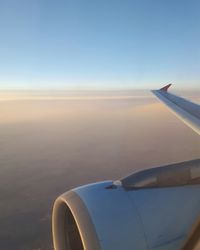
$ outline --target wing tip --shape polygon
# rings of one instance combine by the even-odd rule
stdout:
[[[172,84],[171,83],[161,88],[160,90],[167,92],[170,87]]]

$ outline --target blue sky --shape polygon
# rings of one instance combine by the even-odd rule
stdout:
[[[0,0],[0,89],[16,89],[20,88],[31,89],[56,89],[69,88],[73,89],[136,88],[153,88],[165,83],[174,82],[178,88],[200,87],[200,1],[194,0],[84,0]]]

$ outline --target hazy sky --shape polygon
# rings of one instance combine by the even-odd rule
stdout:
[[[147,97],[135,94],[131,99],[124,98],[110,99],[49,100],[42,100],[0,101],[0,195],[1,199],[0,206],[0,250],[43,250],[52,249],[51,244],[51,216],[53,203],[59,195],[77,186],[103,180],[115,180],[141,169],[199,158],[200,154],[200,143],[199,136],[177,118],[161,103],[149,93]]]
[[[190,87],[200,87],[200,77],[200,1],[194,0],[85,0],[0,0],[0,88],[24,88],[28,89],[39,88],[153,88],[163,83],[174,82],[179,88]]]

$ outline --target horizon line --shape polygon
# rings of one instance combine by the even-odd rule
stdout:
[[[82,92],[87,91],[150,91],[154,89],[158,89],[163,85],[161,84],[156,87],[150,88],[146,88],[140,87],[142,88],[134,87],[126,87],[124,88],[120,87],[98,88],[0,88],[0,92],[7,91],[18,92],[23,91],[21,92],[28,91],[50,91],[78,91]],[[200,91],[200,87],[189,87],[191,86],[185,87],[187,86],[182,87],[178,86],[177,88],[175,84],[173,84],[174,89],[178,90],[196,90]]]

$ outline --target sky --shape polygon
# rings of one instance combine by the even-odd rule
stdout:
[[[163,84],[172,82],[179,88],[200,88],[200,1],[196,0],[111,0],[8,0],[0,0],[0,89],[103,89],[156,88]]]

